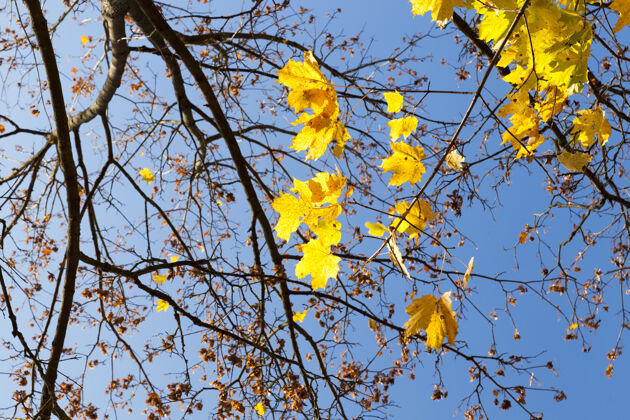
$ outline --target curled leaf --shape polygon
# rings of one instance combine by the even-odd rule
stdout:
[[[446,165],[450,168],[454,170],[461,171],[463,168],[462,164],[465,160],[465,158],[459,154],[456,150],[453,150],[447,155],[446,160]]]

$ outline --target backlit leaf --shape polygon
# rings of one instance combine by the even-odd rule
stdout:
[[[420,161],[426,157],[423,147],[415,146],[411,146],[403,142],[398,143],[392,143],[390,146],[393,151],[393,155],[383,160],[381,166],[384,172],[392,171],[393,173],[388,185],[400,185],[408,181],[412,185],[420,181],[423,173],[426,171],[424,166]]]
[[[322,289],[326,287],[327,280],[331,278],[336,278],[339,268],[340,257],[331,254],[330,249],[330,245],[326,245],[323,241],[319,239],[312,239],[307,243],[301,246],[302,251],[304,255],[295,267],[295,274],[299,280],[309,275],[311,276],[311,281],[313,290]]]
[[[582,172],[585,165],[586,165],[592,160],[592,156],[586,153],[576,152],[578,153],[571,153],[565,150],[560,153],[557,157],[561,164],[570,171],[577,172]]]
[[[415,131],[417,127],[418,121],[416,117],[411,116],[398,119],[394,119],[390,120],[387,124],[390,128],[390,140],[395,141],[402,136],[406,139],[411,133]]]
[[[395,113],[399,112],[402,108],[404,99],[402,95],[396,91],[394,92],[387,92],[383,93],[383,94],[388,105],[388,107],[386,111],[391,113]]]

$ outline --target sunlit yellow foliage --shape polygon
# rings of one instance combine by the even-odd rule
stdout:
[[[317,159],[325,153],[327,146],[334,140],[338,141],[333,152],[336,157],[340,157],[345,143],[350,137],[345,127],[338,119],[340,111],[334,86],[325,77],[321,71],[311,51],[306,51],[303,63],[290,60],[278,73],[278,83],[285,85],[290,89],[288,100],[289,105],[294,108],[296,114],[310,108],[314,113],[303,112],[292,125],[304,124],[303,128],[293,139],[292,149],[299,151],[307,150],[306,159]]]
[[[374,223],[367,221],[369,222],[365,222],[365,225],[368,229],[368,234],[373,236],[377,236],[379,237],[381,236],[388,231],[387,227],[381,223],[380,222]]]
[[[311,274],[311,281],[313,290],[324,289],[329,278],[335,278],[338,272],[341,258],[330,253],[330,245],[326,244],[324,240],[319,238],[313,239],[301,246],[301,249],[304,255],[295,267],[295,274],[299,280]]]
[[[387,124],[390,128],[390,140],[395,141],[402,136],[406,139],[411,133],[415,131],[417,127],[418,121],[416,117],[411,116],[409,117],[405,117],[398,119],[394,119],[390,120]]]
[[[618,13],[619,17],[615,26],[613,29],[614,33],[619,31],[630,23],[630,1],[626,0],[615,0],[610,4],[610,8]]]
[[[431,16],[432,21],[436,21],[440,26],[444,26],[453,16],[453,8],[466,6],[463,0],[410,0],[412,7],[412,13],[415,15],[422,15],[429,11],[431,12]]]
[[[283,193],[272,202],[272,208],[281,215],[275,227],[278,237],[287,241],[290,239],[291,234],[297,230],[301,223],[305,223],[311,227],[320,219],[331,221],[339,215],[341,209],[337,201],[346,183],[346,178],[338,174],[319,173],[307,183],[294,178],[294,187],[291,191],[295,194]]]
[[[414,300],[411,305],[407,306],[406,311],[410,318],[405,324],[405,336],[416,334],[423,328],[427,334],[427,346],[434,349],[439,350],[442,346],[444,338],[447,337],[450,344],[454,344],[458,329],[458,324],[455,318],[455,313],[451,310],[451,305],[450,291],[445,293],[438,299],[431,295],[425,295],[420,298]]]
[[[404,99],[402,95],[396,91],[394,92],[387,92],[383,93],[383,94],[388,105],[388,107],[386,111],[391,113],[395,113],[399,112],[402,108]]]
[[[149,184],[155,180],[155,177],[151,170],[147,168],[143,168],[139,173],[143,181],[147,182],[147,184]]]
[[[432,220],[438,215],[432,211],[429,203],[423,200],[417,200],[411,208],[411,209],[404,219],[398,218],[394,219],[390,226],[394,228],[398,227],[396,231],[406,233],[412,238],[418,236],[421,230],[425,228],[427,222]],[[397,213],[402,215],[406,212],[410,205],[407,201],[403,201],[396,203],[395,209]]]
[[[598,106],[598,108],[579,111],[579,117],[575,117],[573,121],[573,126],[572,133],[577,134],[577,139],[585,149],[589,147],[597,141],[600,145],[604,145],[607,141],[611,134],[611,127],[605,116],[604,111]]]
[[[158,299],[157,308],[156,306],[156,311],[165,311],[169,308],[169,304],[167,301],[160,299]]]
[[[304,319],[308,311],[308,309],[303,310],[305,311],[299,312],[294,312],[292,318],[294,322],[303,322]]]
[[[425,173],[425,167],[420,161],[426,157],[423,147],[413,146],[403,142],[398,143],[393,143],[390,145],[393,152],[393,155],[383,160],[381,166],[384,172],[393,171],[389,184],[398,186],[408,181],[412,185],[420,181],[423,173]]]

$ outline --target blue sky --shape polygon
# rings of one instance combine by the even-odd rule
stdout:
[[[618,332],[617,303],[611,298],[611,312],[601,314],[602,326],[596,331],[581,330],[592,349],[588,353],[581,352],[582,340],[564,341],[568,322],[557,314],[552,305],[566,305],[566,296],[548,294],[549,304],[531,292],[516,296],[516,305],[509,308],[522,339],[514,340],[514,327],[506,311],[505,295],[497,284],[474,276],[470,283],[479,314],[468,307],[462,315],[458,339],[467,342],[469,353],[482,355],[487,353],[494,334],[499,352],[509,354],[540,355],[537,360],[543,366],[550,360],[556,370],[538,369],[531,383],[533,387],[563,389],[568,399],[559,403],[553,400],[554,392],[528,392],[527,403],[532,411],[543,411],[546,418],[590,419],[599,417],[613,420],[627,418],[622,402],[630,389],[626,382],[630,369],[622,356],[616,364],[612,378],[606,378],[604,371],[608,362],[605,355],[614,345]],[[536,166],[519,165],[511,172],[508,185],[503,185],[492,202],[497,206],[491,212],[477,205],[464,207],[462,217],[453,219],[457,229],[470,240],[452,252],[462,263],[458,269],[462,271],[471,255],[475,258],[475,273],[522,281],[541,279],[539,257],[546,261],[553,255],[535,241],[516,246],[524,225],[533,225],[536,215],[546,211],[549,198],[544,178]],[[371,39],[370,50],[374,56],[386,56],[403,44],[402,39],[417,32],[431,29],[432,37],[425,38],[417,49],[418,55],[432,57],[417,64],[418,77],[428,76],[432,89],[470,91],[476,88],[476,74],[464,82],[456,79],[459,47],[452,36],[435,29],[428,16],[413,17],[407,1],[305,1],[301,4],[317,17],[315,25],[323,25],[326,15],[340,6],[342,13],[328,25],[330,32],[348,36],[362,32],[364,40]],[[402,377],[390,391],[395,405],[385,413],[392,419],[463,418],[459,404],[474,388],[467,375],[468,363],[448,353],[442,355],[438,365],[449,397],[441,401],[432,401],[430,396],[437,379],[435,373],[435,354],[422,353],[416,368],[414,381]],[[470,95],[431,95],[421,103],[421,116],[458,123],[470,100]],[[84,52],[73,28],[68,26],[55,42],[64,49],[58,60],[67,74]],[[406,321],[404,295],[410,291],[408,281],[390,275],[385,286],[387,298],[396,305],[395,319],[399,325]],[[610,269],[609,244],[602,242],[586,256],[577,275],[583,280],[591,276],[595,268]],[[146,329],[128,338],[141,346],[148,337],[162,337],[167,329],[171,331],[176,327],[172,318],[160,313],[153,313]],[[561,210],[552,210],[553,219],[541,235],[551,243],[562,241],[576,221]],[[371,351],[375,348],[374,333],[369,330],[364,319],[353,326],[354,339]],[[490,397],[491,389],[486,389],[486,402],[490,418],[527,418],[517,407],[505,412],[493,408]],[[483,141],[477,134],[463,152],[469,162],[480,156]],[[343,221],[363,228],[363,220],[374,220],[376,212],[361,211]],[[487,90],[499,97],[507,91],[505,84],[492,75]],[[143,217],[144,208],[129,199],[127,217],[136,220]],[[100,22],[89,21],[82,24],[82,32],[101,34]],[[86,384],[87,399],[102,400],[102,389]],[[217,11],[233,8],[234,2],[216,1],[207,6]],[[68,341],[80,345],[86,334],[74,327]],[[369,255],[379,244],[377,240],[366,239],[360,250]],[[387,138],[386,120],[382,119],[370,124],[375,130],[381,129],[383,143]],[[505,384],[527,384],[531,378],[510,376]],[[131,106],[124,101],[118,101],[113,113],[124,114]],[[374,190],[390,200],[393,190],[387,190],[386,183]],[[498,149],[499,139],[495,135],[484,143],[491,150]],[[500,173],[481,183],[481,189],[503,179]],[[295,176],[303,180],[309,176],[307,170],[297,167]],[[307,317],[303,327],[317,329],[317,322]],[[134,165],[152,165],[151,158],[134,160]],[[590,227],[595,230],[602,227],[606,221],[595,219]],[[309,37],[299,33],[296,40],[308,46]],[[104,382],[108,379],[109,369],[104,367],[99,372]],[[287,149],[291,141],[288,137],[276,139]],[[473,174],[483,177],[486,166],[480,165]],[[498,318],[491,324],[483,319],[493,312]],[[231,214],[237,220],[245,216],[236,208]],[[6,97],[3,112],[10,110],[12,103]],[[97,140],[93,160],[101,158]],[[404,94],[411,102],[418,99],[418,94]],[[167,91],[170,86],[159,81],[155,85]],[[282,113],[287,126],[294,116]],[[101,217],[116,217],[102,209]],[[153,240],[160,243],[163,238],[158,232]],[[569,251],[579,252],[578,246],[569,246]],[[434,292],[430,290],[419,290],[419,295]],[[45,119],[36,122],[46,129]],[[466,130],[462,137],[467,138],[473,133]],[[156,59],[148,65],[161,66]],[[412,195],[414,191],[407,186],[405,191]],[[2,170],[6,172],[11,165],[3,165]],[[328,62],[335,66],[334,55]],[[127,418],[136,418],[138,410]],[[1,328],[8,333],[8,323]],[[164,355],[161,360],[168,361],[170,356]],[[158,372],[166,362],[155,367]],[[298,10],[301,3],[291,6]],[[194,418],[206,418],[205,413]],[[98,129],[91,134],[100,135]]]

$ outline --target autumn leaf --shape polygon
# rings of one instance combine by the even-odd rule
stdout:
[[[411,146],[403,142],[398,143],[392,143],[390,146],[393,151],[393,155],[383,160],[380,166],[384,172],[392,171],[393,173],[388,185],[400,185],[408,181],[412,185],[420,181],[423,173],[426,171],[424,166],[420,161],[426,157],[423,147],[415,146]]]
[[[467,268],[464,274],[463,283],[464,281],[463,288],[465,291],[468,287],[468,283],[470,278],[470,276],[474,267],[474,257],[471,257],[471,258],[468,263]]]
[[[395,141],[402,136],[406,139],[411,133],[415,131],[417,127],[418,121],[416,117],[411,116],[398,119],[394,119],[390,120],[387,124],[390,128],[390,140]]]
[[[578,111],[579,117],[575,117],[573,120],[573,126],[572,133],[577,134],[577,139],[585,150],[597,141],[600,146],[606,144],[607,141],[611,134],[611,127],[608,121],[606,120],[604,111],[599,106],[595,109],[591,109]]]
[[[0,125],[0,134],[4,133],[5,131],[5,126],[1,124]]]
[[[154,279],[154,283],[161,284],[162,284],[166,281],[167,277],[168,276],[162,275],[160,275],[156,273],[155,272],[153,277]]]
[[[170,259],[171,262],[177,262],[179,258],[179,256],[171,256]]]
[[[169,308],[169,304],[167,301],[160,299],[158,299],[157,308],[156,306],[156,311],[165,311]]]
[[[80,40],[81,38],[81,43],[83,46],[87,44],[89,41],[88,37],[87,37],[83,35],[81,35]]]
[[[341,236],[340,230],[341,226],[340,222],[336,220],[330,220],[318,219],[317,222],[309,226],[311,230],[315,233],[322,244],[330,246],[331,245],[336,245],[340,242]]]
[[[346,177],[336,174],[332,174],[322,172],[306,182],[294,178],[294,186],[290,191],[298,196],[288,193],[283,193],[273,201],[271,205],[280,216],[275,228],[278,238],[289,241],[291,234],[295,232],[302,223],[306,223],[312,230],[314,226],[321,230],[324,226],[318,224],[320,219],[331,222],[341,213],[341,207],[336,203],[346,184]],[[337,222],[335,229],[340,230],[340,224]]]
[[[389,258],[395,265],[407,278],[412,279],[404,263],[401,252],[396,242],[396,239],[394,235],[391,235],[388,239],[386,243],[388,250]]]
[[[461,171],[463,168],[462,164],[465,160],[465,158],[459,154],[456,150],[451,150],[446,157],[446,165],[450,168],[454,170]]]
[[[578,153],[571,153],[565,150],[560,153],[557,157],[561,164],[570,171],[577,172],[582,172],[584,167],[592,160],[592,156],[586,153],[576,152]]]
[[[416,237],[426,225],[427,221],[433,220],[437,214],[432,211],[429,203],[423,200],[417,200],[403,220],[399,218],[394,219],[390,226],[394,228],[398,226],[397,231],[407,233],[411,239]],[[407,201],[397,202],[395,208],[396,212],[402,215],[406,212],[410,205]]]
[[[383,94],[388,105],[386,112],[395,113],[399,112],[402,108],[404,99],[402,95],[396,91],[394,92],[387,92],[383,93]]]
[[[626,0],[616,0],[611,3],[609,7],[620,15],[615,26],[613,29],[614,33],[619,31],[630,23],[630,1]]]
[[[310,210],[308,206],[299,199],[291,194],[287,193],[283,193],[275,199],[271,204],[275,211],[281,214],[274,229],[277,233],[278,238],[288,241],[290,240],[290,235],[298,229],[307,212]]]
[[[149,184],[155,180],[155,177],[153,173],[147,168],[145,168],[139,172],[143,181],[147,182],[147,184]]]
[[[368,327],[374,332],[378,332],[379,330],[379,328],[377,322],[372,318],[370,318],[368,322]]]
[[[307,150],[306,159],[317,159],[324,154],[329,144],[333,141],[338,142],[333,152],[336,157],[340,157],[345,143],[350,137],[344,125],[338,120],[339,110],[336,92],[333,85],[327,80],[321,71],[311,51],[306,51],[304,57],[304,62],[302,63],[291,60],[278,72],[278,83],[285,85],[290,89],[288,100],[289,105],[294,108],[296,114],[310,108],[314,113],[303,112],[292,125],[304,124],[302,130],[293,138],[291,148],[299,152]]]
[[[384,233],[388,232],[388,230],[386,226],[379,222],[375,223],[369,222],[365,222],[365,225],[368,229],[368,234],[373,236],[377,236],[379,237],[383,235]]]
[[[431,20],[437,22],[441,27],[445,25],[447,21],[451,19],[453,15],[453,8],[466,6],[463,0],[410,0],[412,7],[412,13],[415,15],[424,15],[427,11],[431,11]]]
[[[455,318],[455,314],[451,308],[451,301],[450,297],[451,291],[447,291],[438,300],[432,295],[425,295],[420,298],[414,300],[411,305],[407,306],[406,311],[410,318],[404,325],[406,337],[417,333],[423,328],[427,334],[427,346],[436,350],[441,349],[444,338],[447,337],[450,344],[454,344],[458,329],[458,324]]]
[[[320,238],[312,239],[301,247],[302,251],[304,255],[296,265],[295,270],[295,274],[299,280],[309,275],[311,276],[311,281],[313,290],[321,289],[325,289],[327,280],[331,278],[336,278],[339,268],[340,257],[331,254],[330,249],[330,245],[325,244]]]
[[[261,416],[262,416],[265,414],[266,410],[264,405],[260,402],[258,402],[255,406],[254,408],[257,414]]]
[[[303,322],[304,319],[308,311],[308,309],[305,310],[301,312],[294,312],[292,318],[294,322]]]

